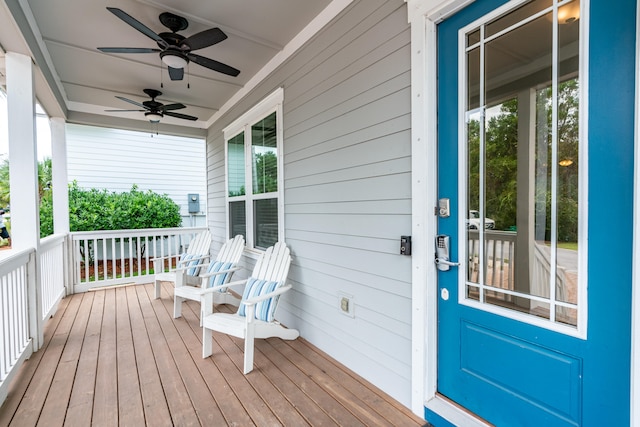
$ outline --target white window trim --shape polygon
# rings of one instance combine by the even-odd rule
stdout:
[[[283,88],[278,88],[273,92],[229,125],[223,129],[225,152],[225,226],[227,238],[232,238],[229,234],[229,214],[228,175],[228,140],[243,132],[245,135],[245,171],[250,169],[251,158],[246,153],[251,148],[247,141],[246,136],[250,134],[252,125],[274,112],[276,113],[277,162],[278,174],[277,180],[278,184],[277,196],[278,200],[278,241],[285,241],[284,226],[284,200],[283,139],[283,106],[284,92]],[[247,251],[258,253],[263,251],[254,247],[253,234],[253,209],[250,200],[245,200],[246,218],[246,231]],[[251,196],[251,201],[260,197]]]

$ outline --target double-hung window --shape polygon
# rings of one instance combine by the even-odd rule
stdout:
[[[227,194],[226,199],[228,230],[230,237],[240,234],[244,235],[248,248],[265,249],[280,240],[284,241],[282,183],[282,112],[283,90],[278,89],[238,119],[224,130],[226,157],[226,180]]]

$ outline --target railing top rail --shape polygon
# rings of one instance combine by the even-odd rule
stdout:
[[[53,247],[55,247],[63,243],[67,235],[68,234],[62,233],[55,234],[45,237],[40,240],[40,250],[47,250]]]
[[[70,233],[74,241],[79,240],[83,240],[89,238],[114,238],[136,236],[146,236],[169,235],[169,234],[178,235],[198,233],[207,229],[207,227],[176,227],[174,228],[162,228],[140,229],[116,230],[102,230],[92,231],[74,232]]]
[[[6,256],[0,256],[0,277],[3,276],[28,263],[30,256],[35,252],[35,248],[29,248],[19,251],[6,251],[8,252]]]
[[[485,239],[490,240],[494,240],[515,241],[517,235],[517,231],[511,231],[489,230],[485,230],[484,235],[485,233]],[[478,239],[479,234],[479,230],[468,230],[469,237],[472,238]]]

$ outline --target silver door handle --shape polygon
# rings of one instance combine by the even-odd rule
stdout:
[[[449,266],[454,266],[456,267],[460,265],[460,263],[458,262],[453,262],[439,258],[435,258],[435,263],[438,264]]]

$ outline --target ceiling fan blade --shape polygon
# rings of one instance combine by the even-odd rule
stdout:
[[[172,104],[165,105],[161,107],[161,110],[165,111],[183,109],[187,107],[183,104],[179,103],[174,103]]]
[[[146,106],[141,103],[137,102],[121,96],[116,96],[116,98],[132,104],[145,109],[145,110],[148,109]]]
[[[182,41],[182,43],[187,45],[191,50],[195,50],[204,48],[218,43],[226,39],[227,35],[223,31],[216,27],[195,34]]]
[[[168,67],[168,69],[169,75],[171,80],[182,80],[184,75],[184,69],[182,68],[176,68]]]
[[[191,53],[187,53],[187,57],[193,62],[200,65],[218,72],[232,76],[237,76],[240,72],[238,69],[212,59],[208,58],[195,54]]]
[[[144,112],[148,110],[131,110],[117,109],[114,109],[110,110],[103,110],[106,112]]]
[[[118,47],[99,47],[97,49],[103,52],[108,53],[154,53],[161,52],[161,49],[145,48],[140,48]]]
[[[167,111],[168,112],[164,112],[164,115],[182,119],[190,120],[194,121],[199,119],[196,117],[184,114]]]
[[[112,7],[107,7],[107,9],[119,18],[143,34],[152,39],[163,46],[167,46],[167,42],[160,37],[160,36],[140,22],[120,9]]]

